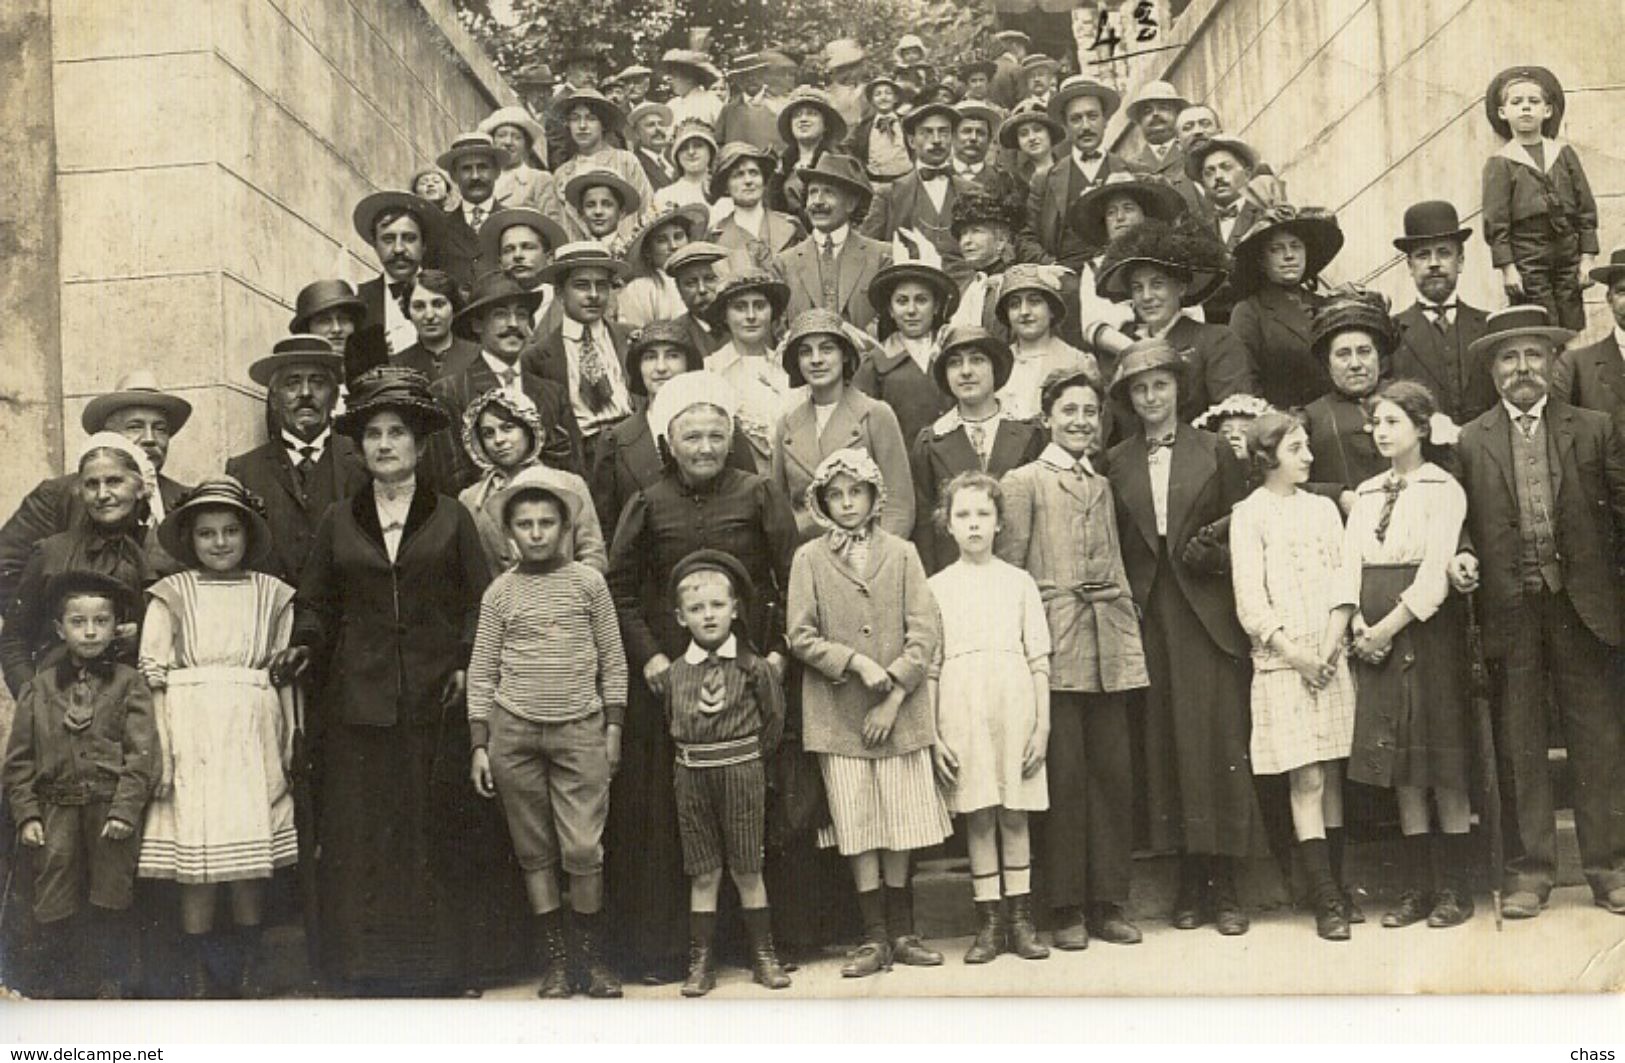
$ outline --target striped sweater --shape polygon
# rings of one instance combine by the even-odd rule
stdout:
[[[614,605],[603,576],[585,565],[571,560],[534,571],[519,568],[496,577],[484,594],[468,675],[467,705],[473,745],[487,745],[489,716],[493,705],[531,722],[556,723],[586,718],[602,710],[611,724],[624,723],[627,688],[627,671]]]

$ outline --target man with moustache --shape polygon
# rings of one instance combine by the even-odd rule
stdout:
[[[1533,919],[1545,907],[1556,876],[1556,831],[1548,755],[1550,724],[1555,720],[1561,729],[1573,777],[1574,818],[1582,869],[1598,907],[1625,915],[1625,740],[1618,693],[1625,688],[1625,583],[1618,564],[1625,533],[1625,442],[1607,414],[1571,406],[1549,392],[1549,366],[1573,333],[1550,325],[1545,308],[1526,304],[1491,314],[1469,353],[1486,358],[1500,401],[1464,428],[1455,447],[1468,504],[1464,549],[1450,564],[1450,581],[1462,592],[1476,589],[1483,650],[1498,695],[1495,706],[1501,797],[1509,825],[1503,910],[1508,919]]]
[[[1126,158],[1131,166],[1171,181],[1177,180],[1184,173],[1184,153],[1177,136],[1176,122],[1181,112],[1191,107],[1170,82],[1157,80],[1144,85],[1127,107],[1128,118],[1138,128],[1143,142],[1138,151]]]
[[[677,176],[675,169],[665,154],[673,121],[672,109],[661,103],[646,101],[633,108],[628,117],[627,124],[633,144],[632,152],[645,173],[652,188],[657,190],[673,183]]]
[[[1095,249],[1088,247],[1065,221],[1072,205],[1084,192],[1105,182],[1113,173],[1133,170],[1122,157],[1102,150],[1104,131],[1109,118],[1117,109],[1121,98],[1116,90],[1084,74],[1066,78],[1049,104],[1049,114],[1069,131],[1068,149],[1041,178],[1036,174],[1029,193],[1028,212],[1047,257],[1075,270],[1081,269]]]
[[[1559,357],[1553,373],[1553,393],[1574,405],[1610,413],[1620,431],[1625,431],[1625,250],[1615,250],[1608,264],[1591,269],[1589,280],[1603,285],[1605,297],[1615,322],[1613,329],[1597,343],[1584,347],[1566,349]]]
[[[407,308],[415,279],[432,249],[438,250],[445,214],[438,207],[407,191],[381,191],[364,197],[355,208],[351,219],[356,233],[372,247],[380,265],[381,274],[358,285],[357,293],[367,310],[361,327],[381,329],[389,352],[405,351],[418,339]],[[345,380],[353,379],[370,366],[346,362]]]
[[[953,205],[958,195],[971,186],[967,180],[956,180],[953,156],[955,148],[955,127],[961,117],[954,107],[934,101],[918,106],[902,118],[902,127],[915,161],[914,169],[877,192],[859,230],[865,236],[888,244],[900,229],[922,235],[933,245],[941,259],[943,269],[960,284],[968,275],[960,249],[951,229]]]
[[[563,227],[537,210],[526,208],[505,208],[494,213],[481,228],[482,261],[490,261],[524,290],[541,292],[542,300],[532,317],[533,331],[545,329],[558,321],[559,313],[555,308],[553,288],[541,281],[541,274],[548,264],[553,253],[568,240]]]
[[[1196,140],[1186,153],[1185,175],[1200,187],[1201,193],[1196,218],[1223,242],[1227,251],[1232,251],[1259,218],[1259,208],[1244,192],[1257,167],[1257,155],[1242,141],[1221,136]],[[1216,324],[1227,324],[1236,299],[1226,283],[1202,304],[1205,319]]]
[[[800,167],[796,172],[805,185],[805,211],[813,228],[810,236],[775,256],[775,270],[792,289],[784,318],[792,321],[800,312],[815,306],[833,310],[859,329],[868,329],[877,314],[866,293],[874,276],[892,260],[889,245],[853,230],[852,216],[868,206],[874,194],[860,164],[852,157],[826,152],[813,167]],[[941,117],[941,104],[921,108],[941,121],[932,137],[940,162],[946,162],[947,124]]]
[[[706,241],[692,241],[673,251],[664,268],[675,284],[686,309],[675,321],[683,330],[689,343],[703,358],[713,353],[727,342],[727,338],[706,320],[704,312],[714,299],[722,284],[719,267],[730,260],[730,250],[718,244]]]
[[[321,336],[297,333],[274,343],[271,353],[249,365],[249,378],[265,388],[269,438],[263,445],[228,459],[224,470],[263,500],[273,546],[262,570],[297,587],[319,518],[331,503],[346,499],[367,482],[367,473],[354,441],[330,430],[344,364],[342,356]]]
[[[501,207],[494,195],[497,177],[502,171],[503,154],[489,135],[477,131],[458,135],[447,150],[438,157],[437,165],[452,178],[461,195],[461,205],[447,216],[442,244],[438,249],[440,265],[462,288],[470,287],[476,277],[497,266],[495,260],[486,260],[479,233],[486,220]]]
[[[962,101],[954,106],[953,146],[951,164],[954,177],[959,181],[975,185],[986,193],[1002,197],[1020,194],[1014,178],[989,157],[993,133],[1003,121],[1003,114],[989,104],[972,101]]]
[[[474,287],[469,303],[455,316],[453,331],[480,344],[479,356],[461,373],[443,377],[431,384],[431,392],[450,418],[450,427],[432,437],[425,461],[437,491],[454,496],[478,478],[480,473],[463,442],[464,415],[470,402],[496,387],[528,396],[537,407],[546,435],[540,449],[543,463],[581,475],[584,467],[579,428],[564,387],[528,369],[521,356],[532,333],[532,319],[541,298],[537,290],[526,291],[500,270],[484,273]]]
[[[1496,405],[1496,390],[1483,354],[1469,355],[1475,341],[1484,335],[1487,312],[1470,306],[1457,297],[1457,286],[1471,229],[1460,225],[1455,207],[1447,201],[1427,201],[1409,206],[1403,217],[1404,234],[1392,242],[1406,257],[1406,264],[1418,294],[1416,302],[1393,319],[1397,342],[1392,354],[1392,373],[1396,378],[1414,380],[1428,386],[1443,412],[1457,425],[1464,425]]]
[[[449,275],[439,269],[424,269],[419,272],[409,298],[408,313],[417,331],[418,342],[405,350],[390,357],[390,363],[419,371],[432,380],[462,372],[479,356],[479,346],[452,333],[452,323],[461,303],[461,296]]]

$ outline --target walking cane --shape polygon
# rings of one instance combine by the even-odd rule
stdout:
[[[303,680],[295,678],[291,683],[294,709],[294,726],[292,780],[299,859],[299,888],[304,926],[307,966],[313,977],[319,969],[320,947],[320,923],[316,860],[317,850],[315,805],[311,779],[312,767],[306,724]]]
[[[1504,846],[1501,797],[1490,701],[1490,682],[1482,651],[1481,635],[1476,606],[1476,595],[1467,595],[1469,652],[1471,664],[1472,702],[1478,751],[1486,794],[1483,808],[1485,828],[1489,836],[1492,904],[1496,928],[1499,933],[1503,925],[1501,877],[1504,865]]]

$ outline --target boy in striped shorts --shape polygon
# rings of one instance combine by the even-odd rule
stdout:
[[[698,550],[684,557],[672,571],[672,599],[677,602],[677,619],[693,637],[687,652],[671,665],[666,688],[666,709],[676,750],[675,791],[685,870],[690,877],[690,971],[681,993],[688,997],[703,996],[717,984],[712,947],[723,870],[726,866],[736,886],[749,939],[754,980],[773,990],[791,984],[775,953],[766,887],[763,878],[766,790],[764,762],[782,735],[785,713],[783,695],[772,667],[733,631],[733,623],[753,591],[747,571],[734,556],[718,550]]]

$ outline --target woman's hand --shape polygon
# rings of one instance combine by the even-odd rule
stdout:
[[[937,775],[943,786],[951,788],[957,785],[960,764],[956,755],[946,742],[939,738],[932,751],[934,767]]]
[[[655,654],[645,665],[643,669],[643,679],[655,695],[664,696],[667,688],[668,674],[671,667],[671,660],[665,654]]]
[[[1354,653],[1372,664],[1379,664],[1387,657],[1391,649],[1391,641],[1379,635],[1375,628],[1366,628],[1354,637]]]
[[[154,798],[166,798],[173,791],[174,769],[174,760],[172,755],[165,753],[161,755],[160,777],[154,789]]]
[[[1465,551],[1457,554],[1447,565],[1447,578],[1453,589],[1459,594],[1468,594],[1477,590],[1479,585],[1479,569],[1478,560],[1475,554]]]
[[[1042,767],[1047,755],[1047,744],[1049,736],[1049,728],[1035,725],[1024,749],[1022,761],[1022,778],[1032,778]]]
[[[618,772],[622,759],[622,741],[623,729],[621,724],[609,724],[606,728],[606,754],[610,772],[612,776]]]
[[[495,786],[488,751],[485,747],[478,747],[473,750],[471,757],[470,779],[477,793],[484,798],[491,798],[495,796]]]
[[[888,672],[874,660],[861,653],[856,653],[848,664],[847,670],[857,676],[869,693],[879,696],[890,692],[892,681]]]
[[[466,687],[466,672],[459,668],[448,675],[441,692],[441,706],[448,709],[455,707],[462,700]]]
[[[272,657],[268,669],[272,686],[286,686],[304,674],[309,665],[311,654],[310,648],[303,646],[295,646],[279,651]]]
[[[45,841],[42,820],[35,818],[27,821],[20,826],[20,840],[23,845],[36,848],[43,846]]]
[[[1289,642],[1281,655],[1293,669],[1299,673],[1305,683],[1316,691],[1323,689],[1331,679],[1333,669],[1331,664],[1299,646],[1296,642]]]
[[[100,833],[102,838],[109,840],[118,841],[130,838],[134,832],[133,825],[121,819],[110,817],[105,820],[104,825]]]
[[[872,748],[883,744],[888,740],[894,728],[900,707],[900,698],[888,696],[869,710],[865,715],[862,727],[862,736],[865,746]]]

